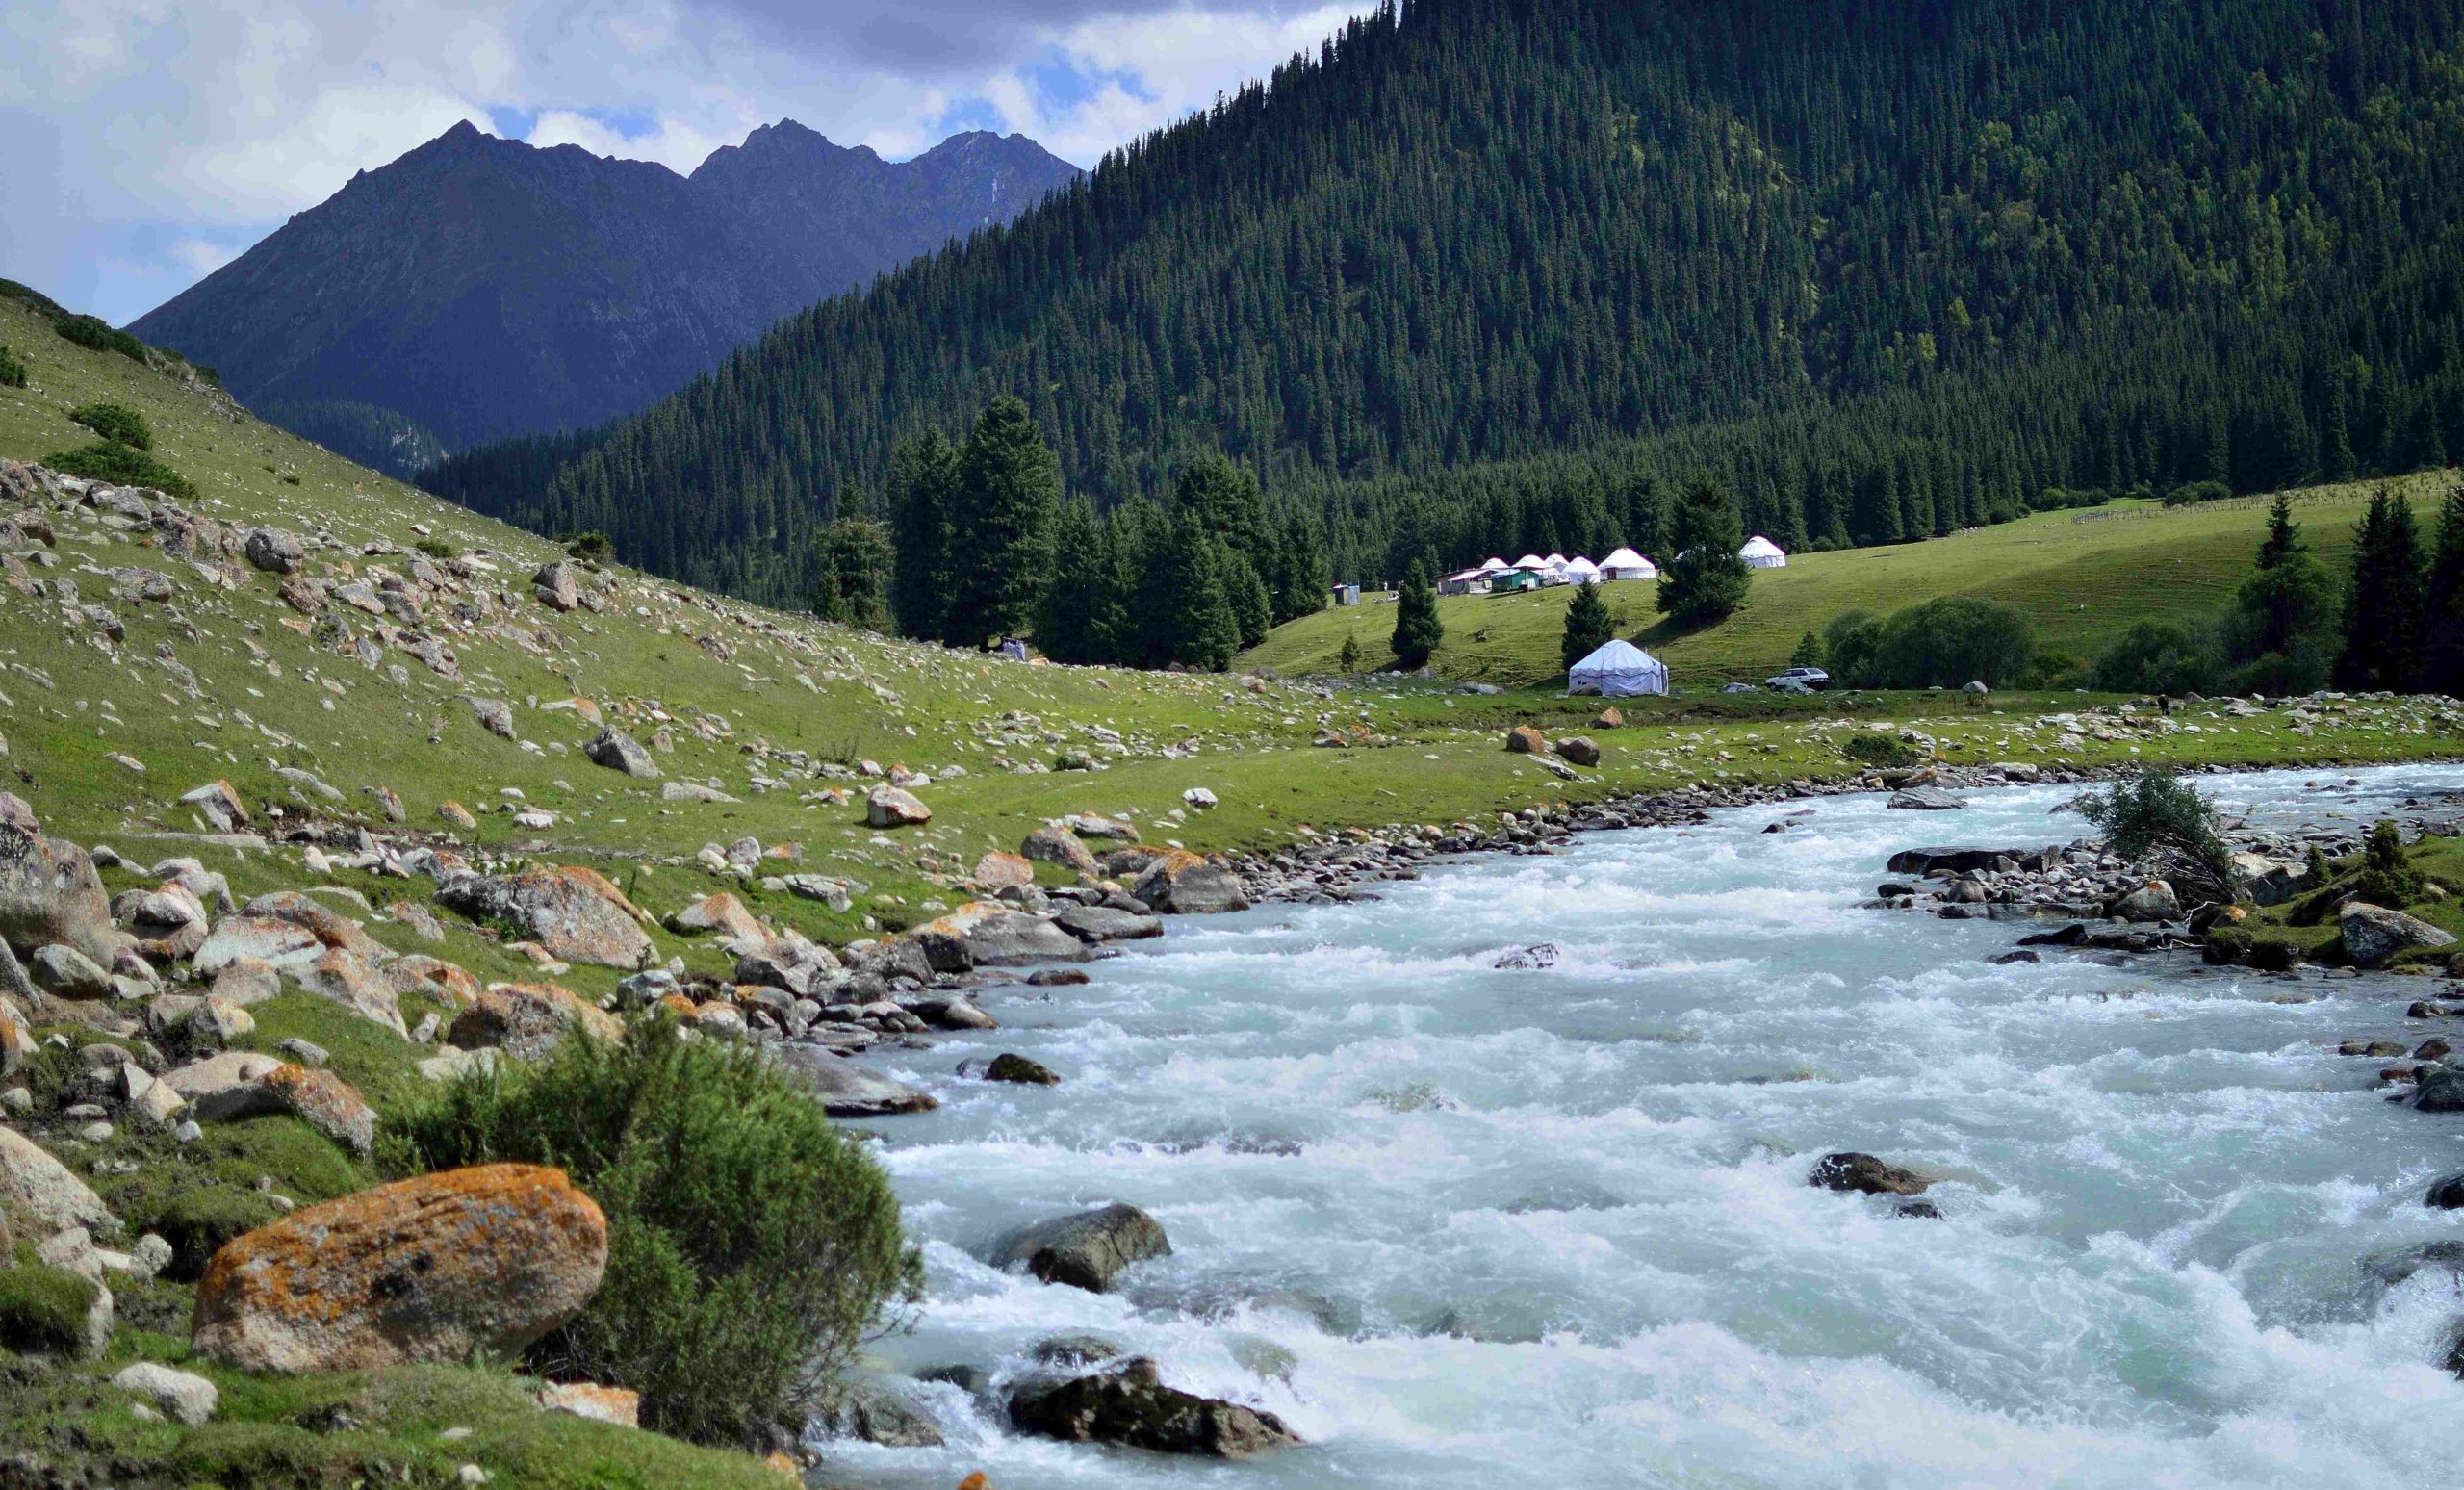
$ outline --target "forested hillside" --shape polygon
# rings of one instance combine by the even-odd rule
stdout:
[[[1667,493],[1697,473],[1726,479],[1751,527],[1795,548],[1897,541],[2011,517],[2050,490],[2162,488],[2213,478],[2241,491],[2429,464],[2464,441],[2464,362],[2457,327],[2464,148],[2458,5],[2332,0],[1914,0],[1884,4],[1424,0],[1367,18],[1205,115],[1151,136],[1017,221],[792,321],[668,401],[563,450],[483,450],[439,473],[438,490],[541,529],[604,529],[629,560],[773,600],[804,595],[816,527],[836,512],[878,509],[894,447],[928,426],[959,434],[996,395],[1017,394],[1055,444],[1065,482],[1103,504],[1166,492],[1188,454],[1218,449],[1260,474],[1271,503],[1313,508],[1339,578],[1391,578],[1410,556],[1656,544]]]

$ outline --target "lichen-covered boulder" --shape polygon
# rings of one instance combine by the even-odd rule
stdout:
[[[11,1128],[0,1127],[0,1212],[24,1224],[18,1234],[38,1241],[77,1226],[93,1231],[116,1231],[119,1223],[91,1188],[33,1140]]]
[[[458,874],[440,885],[437,899],[449,908],[477,920],[509,922],[526,932],[552,956],[567,962],[628,968],[641,967],[654,956],[654,945],[646,930],[651,919],[602,873],[579,865],[532,869],[508,877]]]
[[[371,1370],[402,1363],[461,1363],[476,1352],[508,1358],[578,1314],[600,1286],[607,1261],[607,1226],[600,1208],[558,1169],[522,1165],[494,1165],[414,1178],[313,1206],[232,1241],[216,1253],[197,1288],[192,1335],[198,1354],[246,1371],[283,1373]]]
[[[48,944],[64,944],[106,969],[113,963],[119,940],[110,901],[89,854],[74,843],[44,836],[25,825],[0,822],[0,937],[23,955]]]
[[[387,966],[383,975],[388,987],[400,996],[424,995],[462,1008],[476,1004],[482,992],[479,983],[470,972],[454,963],[424,954],[415,954],[403,957]]]
[[[218,923],[194,955],[195,971],[209,978],[239,958],[251,958],[295,975],[302,968],[313,966],[330,951],[345,952],[370,970],[377,967],[392,954],[357,924],[301,892],[281,891],[253,898],[242,906],[238,913]]]
[[[2373,968],[2383,966],[2400,953],[2411,948],[2442,948],[2455,945],[2456,937],[2405,912],[2354,900],[2339,910],[2339,928],[2346,953],[2356,967]]]
[[[287,1114],[297,1118],[332,1141],[364,1157],[372,1148],[376,1115],[355,1088],[331,1072],[281,1062],[255,1065],[265,1057],[232,1065],[230,1079],[216,1082],[199,1096],[184,1090],[175,1080],[167,1084],[188,1100],[188,1112],[202,1122],[270,1114]]]
[[[621,1022],[555,984],[497,986],[480,995],[475,1003],[456,1015],[448,1032],[448,1042],[464,1049],[496,1048],[519,1060],[536,1060],[548,1054],[569,1032],[578,1029],[604,1041],[622,1038]]]
[[[1249,904],[1238,875],[1198,856],[1180,850],[1168,850],[1143,867],[1131,891],[1137,899],[1166,913],[1220,913],[1247,910]]]
[[[1077,835],[1064,827],[1046,826],[1029,834],[1020,846],[1019,855],[1027,860],[1050,862],[1076,873],[1091,875],[1100,872],[1100,863]]]
[[[1046,918],[1022,912],[997,902],[976,900],[911,931],[911,936],[937,972],[964,972],[976,967],[1008,967],[1045,962],[1079,962],[1091,957],[1086,944]]]
[[[248,562],[257,569],[279,575],[288,575],[299,570],[305,561],[306,550],[304,542],[298,534],[286,529],[265,527],[248,530],[244,541],[244,552]]]
[[[930,809],[911,792],[897,786],[885,785],[875,787],[867,794],[866,822],[869,827],[880,829],[918,825],[930,821],[932,814]]]
[[[1538,756],[1547,754],[1547,739],[1544,733],[1534,726],[1524,725],[1514,727],[1507,732],[1504,738],[1504,749],[1509,753]]]
[[[974,878],[981,885],[990,888],[1020,887],[1034,885],[1035,873],[1033,864],[1023,856],[994,851],[981,857],[974,869]]]

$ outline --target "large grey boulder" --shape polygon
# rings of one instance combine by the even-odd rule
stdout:
[[[581,602],[573,565],[562,561],[554,561],[544,565],[535,573],[532,580],[534,597],[542,604],[558,612],[569,612],[577,608]]]
[[[1047,962],[1084,962],[1091,956],[1086,944],[1049,919],[987,900],[969,903],[911,932],[911,938],[924,952],[935,971],[957,973],[979,967],[1009,967]]]
[[[2420,1111],[2435,1113],[2464,1113],[2464,1067],[2441,1065],[2426,1068],[2419,1077],[2413,1105]]]
[[[86,1183],[34,1141],[12,1128],[0,1127],[0,1207],[13,1218],[32,1222],[39,1240],[76,1226],[94,1231],[117,1231],[119,1223],[97,1195]]]
[[[111,1378],[114,1387],[141,1399],[171,1419],[190,1428],[199,1426],[211,1419],[218,1403],[218,1390],[205,1377],[149,1361],[126,1367]]]
[[[897,786],[880,785],[868,792],[866,807],[866,822],[869,827],[880,829],[918,825],[930,821],[932,814],[930,809],[911,792]]]
[[[658,780],[661,774],[649,751],[623,732],[608,726],[584,746],[584,754],[597,764],[639,780]]]
[[[305,562],[306,547],[300,536],[289,530],[268,527],[250,529],[244,538],[244,551],[247,561],[257,569],[276,574],[289,575],[300,569]]]
[[[1150,861],[1140,873],[1131,892],[1137,899],[1163,912],[1180,914],[1222,913],[1246,910],[1249,905],[1238,875],[1196,855],[1169,849]]]
[[[810,1094],[818,1099],[829,1116],[835,1118],[869,1118],[930,1111],[939,1106],[932,1096],[878,1075],[821,1046],[783,1043],[767,1047],[772,1059]]]
[[[2306,881],[2306,871],[2302,866],[2291,864],[2252,852],[2244,851],[2230,855],[2228,871],[2232,886],[2257,906],[2270,907],[2287,902],[2299,893]]]
[[[47,944],[65,944],[106,969],[112,964],[120,940],[109,899],[90,856],[73,842],[44,836],[25,825],[0,822],[0,937],[24,955]]]
[[[1054,917],[1054,923],[1066,932],[1090,943],[1148,938],[1163,936],[1164,925],[1160,916],[1143,914],[1102,906],[1075,906],[1064,910]]]
[[[1062,827],[1046,826],[1033,832],[1022,841],[1019,852],[1025,859],[1052,863],[1076,873],[1091,875],[1097,874],[1101,868],[1096,859],[1076,835]]]
[[[1940,788],[1917,786],[1906,788],[1894,794],[1886,804],[1888,809],[1932,811],[1964,809],[1968,804],[1963,799]]]
[[[1103,1373],[1065,1379],[1034,1378],[1014,1389],[1008,1406],[1012,1423],[1026,1432],[1065,1442],[1091,1442],[1171,1453],[1233,1459],[1301,1442],[1274,1414],[1222,1400],[1205,1398],[1164,1385],[1152,1358],[1133,1357]]]
[[[2179,899],[2169,884],[2162,880],[2150,881],[2115,900],[2108,912],[2114,918],[2136,922],[2165,922],[2178,918],[2181,913]]]
[[[584,866],[538,867],[503,878],[462,873],[443,882],[436,892],[439,902],[476,920],[510,922],[521,927],[553,957],[567,962],[636,969],[653,959],[656,947],[645,930],[650,918],[603,874]]]
[[[2442,948],[2456,945],[2456,937],[2402,912],[2356,901],[2346,904],[2339,912],[2340,934],[2347,953],[2353,965],[2366,969],[2381,967],[2403,951],[2415,948]]]
[[[1171,1249],[1164,1228],[1143,1211],[1125,1203],[1038,1222],[1008,1235],[995,1245],[988,1260],[996,1269],[1020,1268],[1041,1280],[1102,1294],[1120,1272],[1138,1262],[1170,1255]]]

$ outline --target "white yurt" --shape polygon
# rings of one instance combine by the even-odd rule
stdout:
[[[1586,557],[1578,555],[1568,560],[1563,571],[1569,583],[1578,585],[1589,582],[1596,582],[1602,578],[1602,570]]]
[[[1486,574],[1494,574],[1506,571],[1510,568],[1501,558],[1493,556],[1487,559],[1479,568],[1479,572]]]
[[[1536,555],[1527,553],[1515,562],[1511,567],[1517,570],[1536,572],[1547,570],[1548,562]]]
[[[1749,567],[1758,569],[1786,567],[1786,553],[1763,535],[1756,534],[1740,548],[1739,556]]]
[[[1628,547],[1620,547],[1599,564],[1602,578],[1612,581],[1652,579],[1656,577],[1657,570],[1651,560]]]
[[[1663,696],[1668,692],[1668,675],[1664,664],[1640,649],[1624,640],[1611,640],[1577,663],[1569,673],[1569,691],[1578,694],[1596,694],[1605,698]]]

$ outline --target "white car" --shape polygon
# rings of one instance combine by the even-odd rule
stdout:
[[[1830,677],[1824,669],[1801,666],[1788,668],[1766,681],[1766,685],[1778,691],[1818,691],[1827,689],[1830,683]]]

